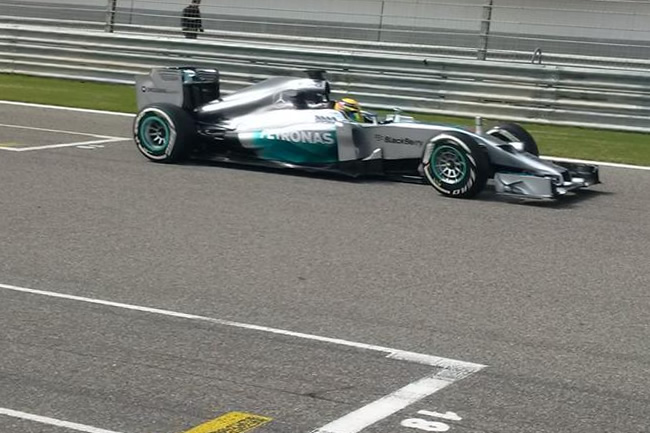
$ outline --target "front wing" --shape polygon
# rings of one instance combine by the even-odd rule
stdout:
[[[551,161],[554,164],[562,167],[566,169],[565,176],[561,179],[517,173],[497,172],[494,177],[496,192],[500,194],[535,199],[553,199],[564,195],[571,191],[591,186],[600,183],[598,166],[593,165]]]

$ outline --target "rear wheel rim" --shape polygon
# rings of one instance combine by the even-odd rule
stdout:
[[[141,142],[145,149],[150,153],[157,156],[164,154],[169,144],[171,135],[169,127],[165,121],[156,115],[151,115],[146,117],[141,121],[139,131]]]
[[[450,185],[454,185],[463,182],[467,176],[468,172],[468,162],[466,156],[455,147],[448,145],[441,145],[434,150],[430,159],[433,176],[440,181]]]

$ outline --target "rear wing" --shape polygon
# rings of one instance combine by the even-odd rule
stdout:
[[[166,68],[153,68],[148,75],[138,75],[135,80],[137,105],[139,110],[148,105],[155,103],[169,103],[191,111],[202,105],[220,99],[219,72],[215,69],[188,67],[170,67]]]

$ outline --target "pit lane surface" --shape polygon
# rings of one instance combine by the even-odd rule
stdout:
[[[129,141],[113,141],[100,148],[59,148],[22,152],[0,151],[0,213],[1,217],[0,284],[9,285],[192,314],[394,348],[489,365],[483,369],[367,427],[364,432],[442,431],[441,421],[453,432],[645,432],[647,428],[650,387],[649,306],[650,172],[602,168],[603,185],[557,204],[514,204],[494,197],[489,190],[471,202],[445,199],[426,186],[374,181],[356,181],[199,165],[162,165],[147,162]],[[309,432],[437,371],[429,366],[392,360],[368,351],[88,303],[0,289],[0,407],[120,432],[179,432],[229,411],[243,411],[274,418],[255,432]],[[37,108],[0,105],[0,123],[120,138],[130,136],[131,118]],[[47,134],[26,135],[0,128],[0,145],[9,140],[13,147],[60,143]],[[0,414],[0,431],[73,431]],[[457,414],[450,420],[417,412],[423,411]],[[404,422],[417,417],[427,422]]]

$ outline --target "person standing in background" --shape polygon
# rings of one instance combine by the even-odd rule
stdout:
[[[196,39],[199,32],[204,32],[199,7],[201,0],[192,0],[190,4],[183,9],[181,23],[182,31],[186,38],[191,39]]]

